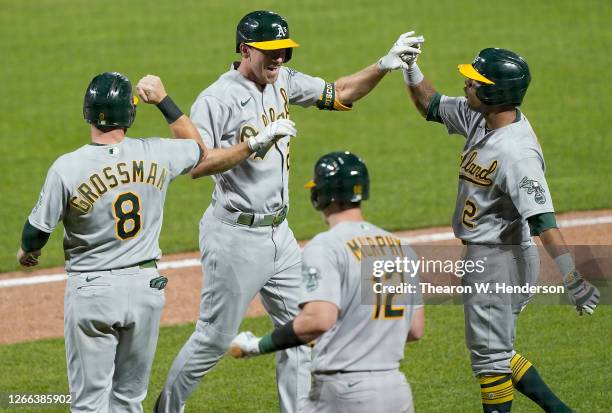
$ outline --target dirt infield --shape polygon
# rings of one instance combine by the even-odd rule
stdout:
[[[0,312],[2,316],[0,323],[0,344],[5,344],[63,336],[63,300],[65,281],[49,282],[0,288]],[[162,317],[162,325],[171,325],[195,321],[199,313],[199,301],[202,278],[200,266],[192,266],[183,268],[162,270],[171,280],[166,290],[166,304]],[[612,245],[612,223],[569,227],[562,230],[567,243],[574,245]],[[45,274],[63,274],[63,268],[49,268],[41,270],[5,273],[0,274],[0,280],[17,279]],[[558,221],[582,218],[605,217],[612,216],[612,209],[562,214],[558,215]],[[451,229],[447,227],[440,227],[413,231],[404,231],[396,233],[403,237],[415,237],[431,234],[449,233]],[[190,259],[198,259],[198,253],[168,255],[163,258],[162,262]],[[259,299],[255,299],[250,305],[247,316],[262,315],[264,311]],[[458,245],[457,240],[422,242],[428,244]]]

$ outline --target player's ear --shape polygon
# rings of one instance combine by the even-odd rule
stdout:
[[[250,56],[250,50],[249,46],[244,43],[241,43],[240,45],[240,49],[241,57],[243,58],[247,58],[247,60]]]

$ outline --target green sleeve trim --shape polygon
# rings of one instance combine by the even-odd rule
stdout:
[[[263,336],[259,342],[259,349],[261,354],[271,353],[272,352],[276,351],[276,349],[272,340],[272,335],[273,334],[269,333],[264,336]]]
[[[558,228],[555,217],[555,213],[543,213],[532,216],[527,219],[530,228],[530,232],[532,236],[539,236],[543,232],[549,229],[554,228]]]
[[[428,121],[435,121],[433,122],[443,123],[442,119],[439,114],[439,107],[442,95],[438,91],[431,99],[428,108],[426,119]]]
[[[23,228],[21,246],[24,252],[29,252],[36,251],[42,249],[47,242],[51,234],[40,230],[36,228],[30,224],[27,218]]]
[[[305,344],[295,333],[293,326],[293,319],[291,321],[277,328],[272,332],[262,337],[259,343],[259,349],[261,354],[273,352],[299,346]]]

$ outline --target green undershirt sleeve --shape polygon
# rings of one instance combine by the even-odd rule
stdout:
[[[305,344],[295,333],[293,327],[293,320],[282,326],[277,328],[273,332],[266,335],[260,340],[259,345],[260,352],[263,354],[298,346]]]
[[[549,212],[535,215],[528,218],[527,220],[530,228],[530,232],[532,236],[539,236],[543,232],[549,229],[554,228],[558,228],[555,217],[555,214]]]
[[[30,224],[27,218],[23,228],[22,235],[21,246],[24,252],[29,252],[36,251],[42,249],[47,242],[51,234],[40,230],[36,228]]]
[[[428,121],[432,121],[440,123],[444,123],[443,122],[439,114],[439,107],[441,99],[441,94],[437,92],[431,99],[428,108],[426,119]]]

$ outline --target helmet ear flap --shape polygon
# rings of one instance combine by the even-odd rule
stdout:
[[[476,95],[482,103],[483,103],[487,105],[493,105],[495,100],[495,90],[490,90],[494,88],[489,87],[489,85],[480,85],[476,90]],[[489,88],[489,90],[486,89]]]
[[[333,197],[330,197],[329,190],[326,188],[318,188],[315,186],[311,188],[311,195],[310,197],[312,206],[317,210],[322,210],[326,208],[334,200]]]

